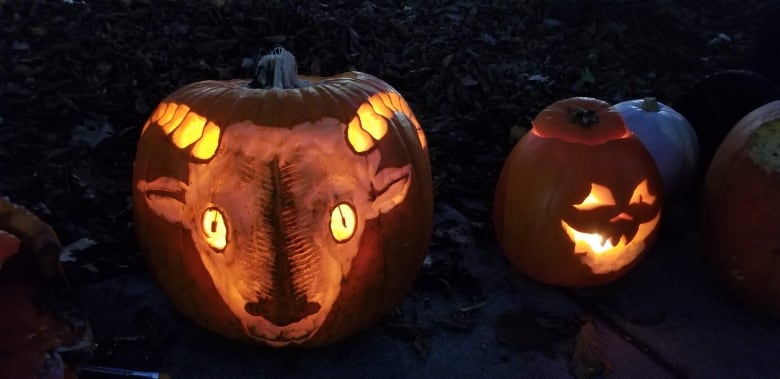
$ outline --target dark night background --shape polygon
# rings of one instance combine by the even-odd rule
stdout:
[[[711,110],[695,120],[730,122],[777,93],[780,45],[775,25],[778,6],[766,0],[716,1],[626,0],[606,3],[594,0],[460,1],[337,1],[317,2],[216,0],[206,1],[99,0],[72,1],[0,0],[0,194],[33,211],[54,228],[64,245],[86,240],[90,246],[62,264],[92,326],[97,344],[94,363],[107,366],[172,372],[173,377],[548,377],[587,376],[571,358],[583,324],[595,324],[604,364],[594,374],[621,377],[780,377],[780,325],[739,308],[716,284],[698,253],[696,191],[668,207],[659,240],[642,263],[626,277],[602,289],[566,290],[536,284],[513,271],[496,246],[490,219],[494,182],[518,132],[547,104],[572,96],[592,96],[612,103],[649,96],[693,111]],[[435,215],[431,253],[410,294],[382,324],[331,348],[308,351],[271,351],[228,342],[201,330],[174,312],[147,274],[134,238],[130,195],[132,166],[141,126],[159,101],[182,85],[200,80],[250,77],[256,56],[280,45],[297,55],[299,73],[326,76],[351,70],[370,73],[393,85],[407,100],[428,136],[434,177]],[[749,69],[764,75],[759,81],[706,90],[711,103],[700,105],[695,85],[707,76],[728,69]],[[700,133],[711,125],[695,124],[705,145],[719,133]]]

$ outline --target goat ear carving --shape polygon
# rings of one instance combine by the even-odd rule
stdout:
[[[168,177],[160,177],[150,182],[143,180],[139,180],[137,184],[137,190],[144,194],[144,198],[149,208],[156,214],[162,217],[167,221],[173,223],[181,223],[184,206],[183,197],[186,193],[187,187],[186,183],[176,179]]]
[[[385,168],[378,172],[372,180],[372,187],[380,193],[373,202],[372,207],[379,214],[387,213],[404,200],[409,189],[411,165],[407,165],[397,168]]]

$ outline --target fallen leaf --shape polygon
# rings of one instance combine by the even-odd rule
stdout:
[[[518,125],[515,125],[511,127],[510,132],[510,140],[514,143],[518,141],[527,133],[529,129]]]
[[[460,80],[462,85],[465,87],[475,86],[475,85],[479,84],[479,82],[471,77],[469,76],[465,76],[467,77],[462,77]]]
[[[574,374],[578,379],[589,378],[596,376],[607,374],[611,371],[611,365],[602,352],[599,345],[598,334],[592,321],[586,321],[582,326],[576,338],[574,351],[570,363],[570,367]]]
[[[27,50],[31,47],[30,46],[27,42],[21,41],[13,41],[11,48],[13,50],[20,51]]]
[[[596,83],[596,79],[594,75],[589,69],[589,68],[586,67],[580,70],[580,75],[579,82],[584,83],[590,84],[594,84]]]
[[[73,132],[72,139],[73,143],[86,143],[89,147],[94,148],[105,139],[111,136],[114,132],[112,125],[106,122],[101,122],[89,120],[85,120],[83,124],[75,127]]]
[[[97,241],[87,238],[83,238],[78,240],[63,248],[60,254],[60,262],[75,262],[76,260],[74,253],[80,251],[87,249],[97,244]]]
[[[527,80],[533,82],[546,82],[549,80],[549,76],[542,75],[540,74],[535,74],[527,77]]]

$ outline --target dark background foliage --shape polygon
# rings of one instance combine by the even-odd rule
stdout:
[[[606,5],[596,0],[514,1],[343,1],[319,2],[268,1],[152,1],[148,0],[54,1],[1,0],[0,13],[0,193],[34,210],[54,226],[65,244],[86,237],[99,242],[92,254],[83,254],[75,280],[97,280],[118,271],[139,269],[131,227],[130,178],[135,146],[143,122],[159,101],[178,87],[193,81],[249,77],[256,57],[280,44],[296,54],[300,73],[325,76],[353,69],[371,73],[392,84],[405,96],[425,128],[430,142],[437,201],[446,202],[477,220],[488,220],[487,206],[502,160],[511,146],[510,130],[515,126],[527,128],[538,110],[556,100],[580,94],[614,102],[651,95],[670,103],[690,85],[711,71],[750,66],[756,22],[764,1],[616,1]],[[474,209],[467,204],[471,199],[481,204]]]

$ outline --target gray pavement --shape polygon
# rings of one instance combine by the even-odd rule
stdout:
[[[462,265],[478,283],[483,300],[476,299],[466,291],[443,291],[417,286],[387,321],[334,346],[308,350],[274,350],[231,342],[202,330],[176,313],[153,281],[145,274],[122,277],[78,289],[100,342],[97,364],[142,370],[161,370],[175,378],[560,378],[577,377],[573,357],[579,327],[589,320],[595,328],[596,338],[588,340],[598,350],[602,366],[593,373],[594,377],[631,378],[780,378],[780,322],[759,317],[740,308],[718,287],[698,252],[693,211],[679,207],[666,212],[661,235],[643,261],[626,276],[609,285],[598,288],[567,290],[537,284],[514,272],[495,245],[481,245],[467,235],[459,253],[463,258]],[[441,208],[437,212],[437,221],[458,219],[443,217]],[[432,247],[432,257],[445,255]],[[470,233],[466,226],[460,232]]]

